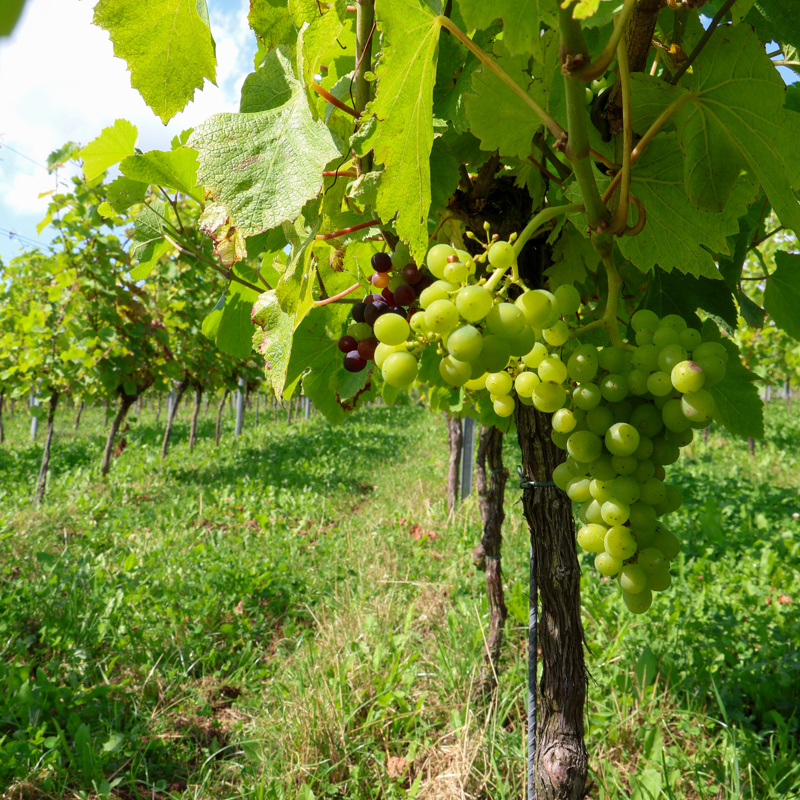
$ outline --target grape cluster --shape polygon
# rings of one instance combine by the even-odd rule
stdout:
[[[574,348],[565,366],[568,377],[574,384],[570,403],[552,415],[553,442],[568,453],[568,459],[555,469],[553,479],[575,503],[580,524],[576,540],[585,551],[595,554],[595,567],[601,575],[617,579],[626,605],[633,613],[643,613],[651,606],[653,591],[663,591],[671,585],[669,566],[680,550],[679,540],[659,518],[678,509],[683,502],[679,489],[665,482],[665,466],[674,463],[693,438],[693,430],[709,425],[716,409],[709,388],[724,378],[728,351],[718,342],[703,342],[700,333],[675,314],[660,318],[650,310],[638,310],[631,319],[637,346],[599,348],[585,343]]]

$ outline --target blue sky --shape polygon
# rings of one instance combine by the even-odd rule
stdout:
[[[165,128],[131,87],[124,62],[115,58],[107,33],[91,24],[93,2],[74,0],[28,0],[22,17],[11,39],[0,40],[0,84],[3,88],[3,104],[0,119],[0,256],[4,261],[18,254],[21,246],[46,245],[48,235],[37,236],[36,226],[46,213],[47,199],[38,199],[38,194],[56,189],[56,178],[43,168],[49,154],[69,140],[85,144],[120,116],[130,120],[139,128],[139,147],[166,149],[173,135],[206,119],[214,113],[237,110],[240,84],[251,69],[256,40],[247,25],[248,0],[208,0],[211,23],[217,46],[217,87],[207,83],[192,103]],[[10,238],[8,231],[14,232],[19,238]]]

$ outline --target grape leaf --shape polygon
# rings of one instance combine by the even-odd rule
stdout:
[[[800,255],[779,250],[775,255],[776,270],[772,272],[766,282],[766,288],[764,294],[764,309],[779,327],[795,339],[800,340],[800,315],[798,311],[800,307]]]
[[[131,180],[173,189],[199,200],[203,199],[202,191],[196,187],[198,163],[197,152],[185,146],[169,151],[150,151],[143,154],[130,155],[120,163],[120,172]]]
[[[227,289],[223,311],[215,341],[220,350],[234,357],[244,359],[251,354],[253,342],[253,323],[251,319],[251,313],[259,294],[254,290],[236,281],[231,281]]]
[[[139,263],[137,267],[131,270],[131,275],[134,280],[139,280],[147,277],[157,261],[171,246],[164,238],[162,230],[163,221],[162,217],[166,212],[166,206],[164,202],[156,201],[151,204],[146,204],[137,215],[134,224],[134,234],[131,250],[131,257]]]
[[[582,284],[587,276],[587,271],[596,272],[599,262],[599,255],[589,239],[580,234],[572,224],[568,223],[564,227],[553,249],[553,265],[546,270],[553,287],[565,284]]]
[[[494,0],[490,2],[483,0],[458,0],[458,4],[465,22],[469,28],[483,29],[488,27],[493,20],[501,18],[503,22],[503,40],[511,55],[521,54],[529,56],[539,42],[541,17],[540,12],[540,0]],[[545,6],[550,9],[550,2]]]
[[[778,42],[783,46],[788,45],[794,48],[800,48],[800,19],[797,13],[797,6],[794,0],[756,0],[746,17],[746,21],[754,26],[759,38],[766,42],[773,40]]]
[[[419,0],[408,2],[379,4],[376,10],[378,21],[383,30],[382,66],[375,100],[368,105],[369,111],[379,122],[373,141],[376,161],[385,164],[376,211],[381,220],[389,221],[396,216],[395,227],[400,237],[407,242],[415,259],[421,263],[427,250],[428,236],[427,221],[431,198],[430,157],[433,141],[432,95],[436,72],[440,26],[435,15]]]
[[[195,89],[202,88],[205,78],[216,84],[216,61],[215,46],[208,23],[206,0],[149,0],[145,14],[140,0],[99,0],[94,11],[94,23],[108,31],[117,57],[124,59],[131,74],[131,85],[139,91],[143,99],[165,124],[194,97]]]
[[[225,289],[213,308],[206,316],[203,320],[201,327],[202,333],[213,342],[218,334],[221,322],[227,294],[227,289]]]
[[[136,126],[124,119],[117,119],[114,124],[103,129],[100,135],[87,144],[80,152],[79,156],[83,161],[83,167],[84,175],[87,181],[92,181],[107,169],[133,153],[138,133]]]
[[[4,4],[0,11],[0,37],[9,36],[15,27],[23,8],[25,0],[10,0]]]
[[[198,181],[228,210],[232,223],[246,236],[261,232],[296,218],[307,201],[318,194],[322,185],[322,170],[328,162],[339,154],[323,122],[313,120],[303,87],[294,77],[287,55],[279,48],[268,54],[261,69],[281,76],[280,87],[271,95],[279,102],[286,95],[281,87],[285,84],[291,86],[291,96],[279,105],[258,112],[218,114],[196,128],[188,143],[199,152]],[[259,85],[262,99],[266,96],[264,86]],[[272,61],[280,62],[280,70],[275,70]]]
[[[321,16],[317,16],[312,22],[302,29],[298,38],[298,74],[302,76],[303,84],[308,87],[315,79],[318,68],[326,53],[335,47],[339,49],[336,40],[345,28],[346,21],[345,0],[337,0],[331,6],[330,10]]]
[[[261,327],[253,334],[253,349],[265,358],[265,373],[276,395],[281,397],[284,389],[287,365],[290,357],[294,327],[294,318],[281,310],[275,291],[271,290],[260,295],[252,309],[252,322]]]
[[[124,176],[120,176],[112,182],[106,186],[106,198],[107,202],[113,211],[118,213],[125,210],[136,203],[143,202],[148,187],[147,184],[132,180]]]
[[[295,25],[290,8],[288,8],[286,0],[251,0],[248,21],[253,32],[262,40],[267,49],[271,50],[282,44],[294,45],[297,35]]]

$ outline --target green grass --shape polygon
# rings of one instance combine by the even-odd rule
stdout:
[[[478,508],[470,500],[450,519],[444,506],[445,428],[441,419],[409,407],[366,409],[335,430],[318,417],[291,426],[265,418],[235,443],[228,414],[222,445],[214,449],[212,413],[202,420],[198,448],[188,452],[188,411],[180,412],[167,464],[158,457],[164,422],[146,410],[129,430],[108,482],[99,478],[104,412],[90,409],[77,436],[67,415],[60,416],[46,501],[40,510],[30,505],[43,439],[30,445],[27,414],[6,421],[8,440],[0,450],[0,782],[8,797],[289,798],[520,798],[524,796],[527,535],[513,482],[509,483],[504,564],[510,613],[497,701],[487,709],[476,691],[486,620],[483,575],[472,569],[470,554],[479,537]],[[798,605],[800,585],[800,417],[774,403],[768,410],[768,436],[751,459],[746,445],[712,433],[707,445],[698,440],[669,472],[687,499],[670,524],[685,542],[672,585],[643,619],[629,615],[615,592],[587,568],[582,584],[591,686],[586,727],[594,798],[787,798],[800,796]],[[506,465],[520,460],[515,441],[506,441]]]

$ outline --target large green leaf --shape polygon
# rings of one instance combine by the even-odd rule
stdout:
[[[138,266],[131,270],[131,275],[134,280],[139,280],[147,277],[157,261],[170,247],[163,234],[163,216],[166,210],[165,202],[156,201],[141,208],[134,222],[134,235],[131,251],[132,258],[139,262]]]
[[[457,0],[460,11],[468,27],[482,29],[488,27],[493,20],[501,18],[503,22],[503,40],[510,53],[529,55],[539,43],[541,22],[540,11],[541,0],[493,0],[489,3],[484,0]],[[545,3],[549,11],[554,4]]]
[[[427,218],[431,200],[430,156],[433,140],[432,95],[436,72],[440,26],[436,15],[419,0],[406,2],[377,4],[376,14],[383,31],[382,58],[383,65],[375,99],[368,108],[379,121],[374,139],[375,160],[385,165],[376,211],[382,220],[388,221],[396,216],[395,226],[400,237],[409,243],[412,254],[419,263],[424,259],[428,241]]]
[[[291,351],[294,326],[294,317],[283,312],[274,291],[268,291],[259,296],[252,310],[252,322],[262,328],[253,335],[253,347],[265,360],[265,373],[277,396],[281,396],[284,389],[286,373]]]
[[[775,254],[777,269],[767,278],[764,296],[764,309],[779,327],[794,338],[800,340],[800,255],[781,251]]]
[[[94,22],[109,32],[116,56],[125,60],[131,75],[132,86],[138,90],[147,104],[166,123],[194,97],[195,89],[202,88],[205,78],[215,83],[216,56],[214,42],[209,28],[206,0],[149,0],[144,7],[140,0],[99,0],[94,10]]]
[[[266,48],[270,50],[282,44],[293,45],[297,37],[297,33],[290,9],[287,5],[286,0],[251,0],[248,18],[250,26],[254,32],[263,42]]]
[[[219,114],[197,127],[189,140],[189,145],[197,150],[199,155],[198,181],[227,209],[232,223],[246,236],[270,229],[296,218],[307,201],[318,194],[322,185],[322,169],[338,153],[330,134],[322,123],[313,119],[303,87],[294,77],[288,56],[279,48],[269,53],[261,70],[276,77],[277,85],[271,95],[280,105],[256,112]],[[260,82],[257,88],[262,102],[271,94]],[[285,101],[287,84],[292,90]]]
[[[121,161],[125,157],[133,154],[138,132],[136,126],[124,119],[117,119],[114,124],[103,129],[100,135],[91,141],[78,153],[83,162],[83,169],[86,180],[90,181],[102,174],[105,170]]]
[[[0,37],[7,36],[11,34],[18,20],[23,8],[25,0],[6,0],[0,9]]]
[[[303,84],[308,87],[315,77],[321,63],[326,54],[334,48],[338,48],[337,39],[344,29],[346,22],[346,6],[344,0],[336,0],[327,13],[317,17],[301,31],[298,42],[298,74],[302,76]]]
[[[250,316],[259,293],[235,281],[231,281],[226,293],[225,304],[216,338],[216,344],[224,352],[241,359],[247,358],[252,353],[254,326]]]
[[[197,171],[198,165],[197,152],[184,146],[170,151],[150,151],[143,154],[130,155],[121,162],[120,169],[123,175],[132,180],[175,190],[202,201],[202,192],[197,187]]]

